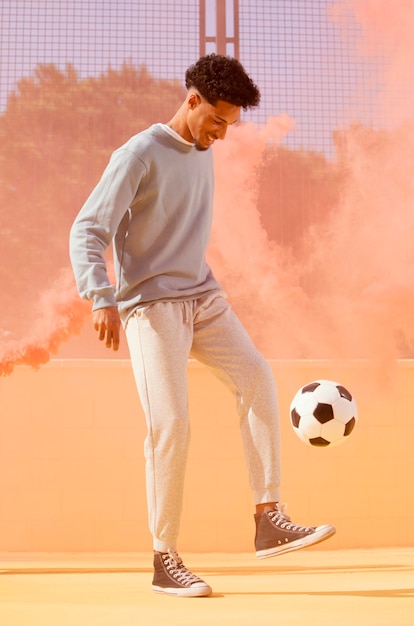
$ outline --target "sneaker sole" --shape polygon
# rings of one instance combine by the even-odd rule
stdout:
[[[212,589],[208,585],[197,587],[188,587],[178,588],[176,587],[166,588],[153,585],[152,590],[157,593],[176,596],[185,597],[203,597],[208,596],[212,594]]]
[[[335,534],[336,530],[333,526],[327,525],[317,527],[314,533],[310,534],[291,542],[280,546],[276,546],[268,549],[256,551],[257,558],[261,559],[270,557],[297,550],[314,545],[329,538],[330,537]]]

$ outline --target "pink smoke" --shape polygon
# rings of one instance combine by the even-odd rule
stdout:
[[[215,231],[211,251],[212,265],[229,294],[231,300],[259,346],[269,358],[356,358],[391,359],[414,352],[414,249],[412,242],[414,227],[414,113],[409,120],[400,114],[396,105],[393,130],[371,131],[355,125],[342,132],[336,165],[345,173],[346,182],[339,204],[328,220],[309,232],[304,246],[305,254],[277,247],[268,240],[262,227],[257,209],[258,183],[256,168],[265,154],[266,142],[275,141],[273,119],[260,131],[249,125],[233,130],[226,142],[215,146],[217,187]],[[402,37],[395,56],[390,60],[389,68],[398,68],[398,59],[414,56],[410,37]],[[401,73],[397,71],[386,76],[392,85],[399,84]],[[410,19],[414,28],[414,10],[399,18]],[[274,202],[275,215],[288,209]],[[378,7],[390,11],[390,4],[366,3]],[[394,26],[388,35],[399,36],[400,30]],[[296,185],[296,180],[285,180],[284,185]],[[405,25],[401,32],[408,32]]]
[[[26,365],[36,369],[48,362],[52,356],[57,354],[60,346],[74,335],[79,334],[86,320],[89,316],[90,306],[80,299],[75,288],[71,271],[65,270],[51,288],[42,294],[37,305],[27,312],[27,334],[23,339],[4,343],[0,350],[0,375],[10,375],[16,366]]]

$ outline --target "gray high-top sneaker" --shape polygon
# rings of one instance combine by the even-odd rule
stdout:
[[[274,510],[260,514],[255,514],[256,530],[255,542],[256,554],[258,558],[266,558],[313,545],[326,539],[333,535],[336,531],[334,527],[330,525],[324,525],[316,527],[301,526],[293,523],[288,515],[284,514],[285,506],[278,503]]]
[[[152,588],[155,592],[186,597],[196,597],[207,596],[212,593],[211,587],[185,567],[180,557],[176,551],[170,549],[164,553],[154,551],[154,575],[152,583]]]

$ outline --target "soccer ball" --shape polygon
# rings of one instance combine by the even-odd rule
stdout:
[[[294,431],[301,440],[309,445],[319,447],[333,447],[345,442],[353,430],[358,418],[356,402],[349,391],[342,384],[328,380],[318,380],[305,385],[298,390],[293,399],[290,406],[290,420]]]

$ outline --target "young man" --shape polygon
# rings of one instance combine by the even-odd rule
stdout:
[[[332,526],[306,527],[293,524],[280,506],[279,453],[279,421],[275,385],[271,369],[228,304],[205,259],[210,233],[213,197],[213,156],[210,147],[216,140],[225,138],[228,127],[238,121],[241,110],[257,106],[260,99],[259,90],[236,59],[212,54],[201,58],[187,70],[185,77],[187,92],[185,100],[168,124],[156,124],[133,137],[113,154],[103,176],[80,212],[71,230],[71,259],[80,295],[93,301],[93,322],[100,339],[110,348],[118,349],[120,323],[125,328],[134,374],[148,429],[145,447],[148,513],[154,548],[153,591],[183,596],[205,596],[211,593],[211,587],[188,570],[177,553],[177,544],[189,434],[187,407],[187,364],[190,355],[207,365],[229,388],[235,396],[241,421],[241,432],[252,491],[256,505],[256,554],[261,559],[323,541],[336,531]],[[113,240],[117,281],[115,289],[108,279],[103,253]]]

